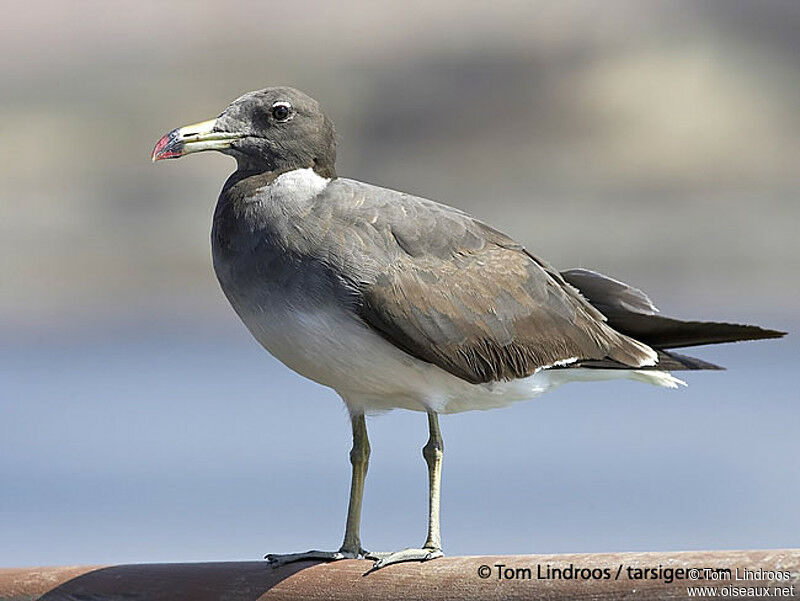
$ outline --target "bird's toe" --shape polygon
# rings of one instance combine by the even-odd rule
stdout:
[[[360,554],[347,551],[330,551],[310,550],[305,552],[286,554],[267,554],[265,558],[270,566],[277,567],[290,563],[301,561],[334,561],[344,559],[357,559]]]
[[[410,548],[394,552],[375,552],[365,555],[365,558],[374,560],[373,566],[369,572],[372,572],[390,565],[403,562],[414,561],[426,561],[444,556],[443,550],[436,548]]]

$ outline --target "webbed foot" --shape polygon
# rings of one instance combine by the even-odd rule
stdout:
[[[370,572],[372,572],[392,564],[411,561],[426,561],[444,556],[442,550],[437,548],[409,548],[394,552],[378,552],[368,553],[363,556],[367,559],[375,560]]]
[[[349,550],[341,549],[337,551],[330,551],[310,550],[305,552],[286,554],[268,554],[264,557],[270,565],[274,568],[290,563],[309,560],[334,561],[344,559],[356,559],[367,556],[369,552],[363,549],[359,548],[358,552]]]

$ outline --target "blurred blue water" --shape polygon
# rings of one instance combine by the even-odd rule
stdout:
[[[4,337],[0,352],[0,566],[260,558],[264,553],[339,546],[349,483],[349,428],[346,413],[335,394],[288,371],[253,343],[241,327],[219,330],[139,325],[99,331],[90,337]],[[460,554],[787,547],[800,545],[800,436],[800,392],[794,379],[800,347],[791,335],[787,340],[705,348],[697,355],[727,365],[729,372],[688,374],[689,388],[674,391],[628,382],[569,385],[540,399],[501,410],[443,417],[445,441],[443,535],[447,553]],[[368,420],[373,449],[361,531],[366,547],[381,550],[422,543],[425,534],[426,476],[420,450],[427,433],[423,414],[395,412]]]

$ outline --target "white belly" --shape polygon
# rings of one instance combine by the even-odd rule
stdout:
[[[312,380],[335,389],[352,409],[374,411],[398,408],[445,411],[449,401],[481,387],[470,384],[431,364],[419,360],[392,345],[353,316],[335,309],[325,310],[304,310],[260,307],[256,309],[237,308],[238,313],[256,339],[273,355],[291,369]]]
[[[429,363],[417,359],[394,346],[354,317],[341,310],[302,310],[279,307],[235,308],[253,335],[268,351],[291,369],[312,380],[337,390],[351,411],[373,413],[397,408],[424,411],[429,409],[441,413],[451,413],[479,409],[490,409],[533,398],[565,382],[572,381],[630,378],[673,387],[679,382],[664,372],[644,371],[571,369],[567,370],[541,370],[529,377],[508,382],[499,382],[475,385],[467,382]]]

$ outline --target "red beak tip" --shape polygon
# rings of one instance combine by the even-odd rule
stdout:
[[[182,156],[180,152],[168,151],[157,155],[153,154],[152,161],[154,162],[165,159],[176,158]]]
[[[151,155],[151,161],[155,162],[163,159],[172,158],[180,156],[180,152],[167,149],[167,148],[171,141],[171,133],[170,133],[163,136],[156,144]]]

